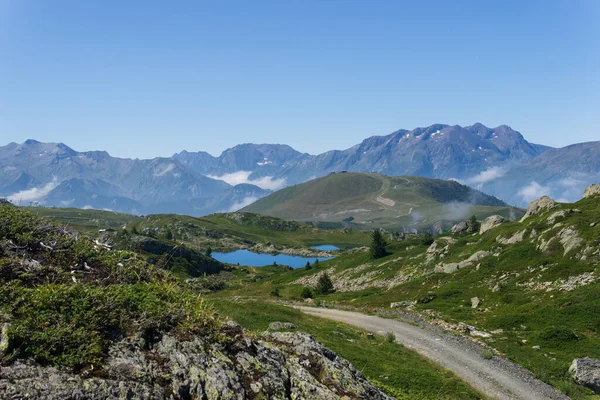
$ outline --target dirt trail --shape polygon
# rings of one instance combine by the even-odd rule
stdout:
[[[567,396],[541,381],[537,380],[530,372],[503,358],[497,357],[487,360],[482,358],[481,354],[484,348],[470,340],[430,329],[418,327],[401,321],[366,315],[360,313],[340,310],[297,306],[302,311],[311,315],[338,321],[380,334],[391,332],[395,335],[396,341],[426,357],[444,368],[449,370],[486,396],[493,399],[553,400],[558,399],[569,399]]]

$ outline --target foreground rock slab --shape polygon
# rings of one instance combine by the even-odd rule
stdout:
[[[199,337],[183,340],[167,335],[154,335],[151,339],[139,337],[122,341],[112,346],[106,367],[101,371],[89,371],[87,376],[67,373],[50,367],[44,367],[29,361],[19,361],[0,368],[0,397],[11,399],[60,400],[64,399],[91,400],[120,399],[160,400],[173,399],[207,400],[228,399],[315,399],[332,400],[341,398],[386,400],[390,398],[373,385],[347,361],[315,341],[311,335],[299,332],[281,332],[266,334],[256,339],[245,337],[240,327],[230,323],[225,329],[221,341]]]

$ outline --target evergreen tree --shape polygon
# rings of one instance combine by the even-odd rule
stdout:
[[[372,236],[370,248],[370,254],[372,258],[377,259],[388,255],[386,249],[387,243],[383,237],[381,231],[377,229],[373,231]]]
[[[305,269],[308,270],[312,269],[312,267],[310,263],[310,262],[307,261],[306,266],[305,264]]]
[[[319,266],[319,260],[317,259],[315,259],[315,262],[313,264],[314,268],[318,268]]]
[[[330,293],[334,291],[333,283],[327,273],[323,273],[319,278],[317,283],[316,290],[317,292],[321,294],[325,294]]]
[[[207,257],[211,257],[212,259],[212,249],[210,246],[206,248],[205,254]]]

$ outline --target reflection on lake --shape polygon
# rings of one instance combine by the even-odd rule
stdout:
[[[287,265],[293,268],[297,268],[304,267],[308,261],[312,264],[317,258],[319,262],[335,258],[333,257],[313,257],[309,258],[305,257],[280,254],[275,255],[255,253],[247,250],[239,250],[226,253],[213,252],[211,257],[223,263],[238,264],[245,266],[262,266],[271,265],[275,262],[279,265]]]

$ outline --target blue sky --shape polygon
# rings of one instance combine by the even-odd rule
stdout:
[[[170,155],[181,150],[204,150],[216,155],[237,143],[287,143],[301,151],[316,153],[335,148],[347,148],[369,136],[438,123],[467,125],[478,121],[490,126],[509,124],[531,141],[556,146],[599,139],[600,99],[600,0],[484,1],[218,1],[162,1],[0,0],[0,144],[34,138],[43,141],[64,142],[77,150],[105,149],[115,156],[144,158]]]

